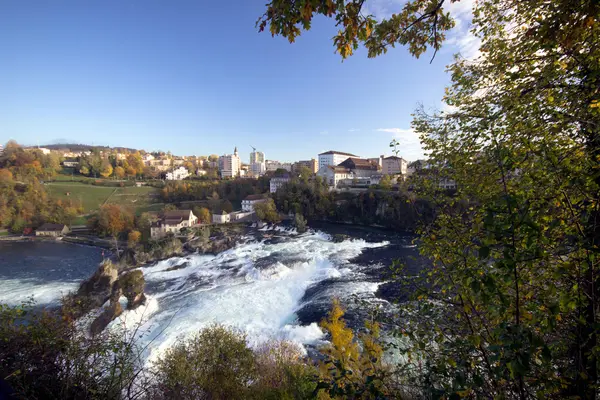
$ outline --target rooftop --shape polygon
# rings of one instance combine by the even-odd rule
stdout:
[[[61,231],[63,230],[65,226],[64,224],[59,224],[45,223],[36,230],[41,231]]]
[[[385,157],[384,160],[403,160],[403,158],[402,157],[392,156],[388,156],[390,157]]]
[[[254,195],[248,195],[244,200],[254,201],[255,200],[262,200],[266,198],[261,194],[256,194]]]
[[[351,169],[370,170],[378,170],[378,165],[371,161],[354,157],[350,157],[347,159],[338,165],[338,166]]]
[[[188,218],[191,212],[191,210],[175,210],[171,211],[165,211],[163,217],[164,215],[164,219],[173,219],[184,218]]]
[[[334,154],[345,155],[351,157],[359,157],[355,155],[354,154],[337,151],[329,150],[331,151],[323,152],[325,153],[320,153],[319,156],[322,155]]]

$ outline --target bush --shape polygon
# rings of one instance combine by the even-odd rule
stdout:
[[[254,353],[246,346],[246,337],[242,334],[231,331],[222,326],[214,325],[203,330],[191,339],[178,344],[167,351],[165,355],[156,362],[157,387],[155,388],[157,396],[170,399],[197,399],[201,398],[218,399],[239,399],[248,397],[250,384],[257,378],[257,373]]]
[[[307,222],[305,218],[300,214],[296,214],[295,217],[295,225],[298,233],[302,233],[306,232],[307,228]]]
[[[259,375],[253,387],[255,398],[266,399],[312,399],[316,386],[317,369],[306,359],[301,348],[292,342],[282,341],[270,341],[261,346],[256,352],[257,368]]]
[[[32,303],[16,307],[0,305],[0,381],[5,381],[12,389],[14,398],[31,399],[119,399],[124,391],[131,387],[138,366],[135,361],[137,350],[132,344],[124,340],[122,334],[106,333],[89,338],[82,334],[76,329],[74,321],[65,310],[62,314],[45,311],[35,311]]]

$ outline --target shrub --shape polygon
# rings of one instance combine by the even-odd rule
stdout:
[[[106,333],[90,338],[80,333],[67,313],[62,314],[46,311],[35,311],[32,303],[16,307],[0,305],[0,380],[5,381],[12,389],[14,398],[49,399],[118,399],[127,388],[132,387],[133,378],[139,366],[134,362],[137,351],[132,344],[124,340],[122,335],[117,333]]]
[[[246,338],[243,334],[237,333],[219,325],[214,325],[204,329],[194,337],[176,345],[155,363],[157,382],[155,390],[158,397],[173,399],[197,399],[201,398],[218,399],[239,399],[248,397],[250,384],[257,378],[256,366],[254,353],[247,347]]]
[[[295,216],[295,225],[298,233],[302,233],[306,232],[307,228],[307,222],[305,218],[302,215],[297,213]]]
[[[262,399],[313,399],[316,386],[317,369],[304,355],[302,349],[292,342],[282,341],[269,341],[261,346],[256,352],[258,377],[253,387],[254,397]]]

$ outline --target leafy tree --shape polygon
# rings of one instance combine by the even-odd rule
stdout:
[[[96,230],[101,234],[112,236],[114,240],[115,246],[118,252],[118,242],[117,240],[120,235],[132,228],[133,224],[133,214],[128,210],[123,207],[116,204],[106,204],[101,206],[98,213]]]
[[[392,181],[390,176],[388,175],[384,175],[381,179],[379,185],[379,187],[383,190],[391,190],[392,188]]]
[[[280,217],[278,212],[275,206],[273,199],[268,199],[267,201],[254,204],[254,210],[259,220],[270,223],[276,223],[280,222]]]
[[[140,232],[136,230],[133,230],[128,233],[128,244],[130,247],[134,247],[140,240],[142,235],[141,234]]]
[[[534,1],[521,2],[484,0],[477,3],[473,32],[482,39],[481,57],[474,62],[458,59],[450,68],[453,82],[444,99],[451,112],[429,114],[418,110],[414,126],[422,135],[431,165],[416,183],[421,191],[428,194],[437,207],[435,221],[421,230],[421,251],[434,262],[417,288],[418,298],[404,316],[414,317],[405,332],[415,345],[406,350],[428,366],[420,377],[427,396],[500,398],[557,397],[597,398],[598,378],[598,327],[596,315],[600,288],[597,253],[600,243],[599,189],[600,185],[599,80],[600,2]],[[258,23],[261,30],[269,24],[272,34],[282,34],[292,41],[300,32],[299,25],[308,30],[313,13],[335,17],[342,29],[333,41],[344,58],[362,41],[374,57],[394,43],[406,44],[417,57],[430,44],[436,50],[440,42],[438,32],[453,25],[442,10],[443,0],[408,2],[400,12],[370,28],[369,19],[358,12],[363,1],[297,1],[292,4],[283,0],[269,2],[267,12]],[[457,193],[451,198],[440,186],[449,181],[457,182]]]
[[[596,206],[600,196],[600,113],[598,109],[598,88],[600,84],[600,3],[591,1],[579,3],[530,1],[526,2],[480,2],[474,21],[475,30],[482,41],[482,57],[473,63],[458,59],[450,68],[453,80],[444,101],[453,108],[448,113],[417,111],[414,123],[430,156],[429,166],[417,183],[435,203],[437,216],[432,224],[421,228],[421,251],[434,262],[423,278],[422,288],[433,287],[437,290],[418,290],[420,298],[411,313],[420,322],[409,324],[408,334],[415,339],[412,352],[420,351],[429,366],[422,382],[436,388],[431,394],[447,396],[465,393],[478,397],[529,398],[535,396],[589,398],[598,397],[598,336],[597,309],[600,302],[599,277],[600,213]],[[448,181],[456,181],[457,191],[451,196],[439,187]],[[437,348],[436,353],[423,351],[423,346]]]
[[[9,169],[3,168],[1,169],[0,170],[0,183],[5,182],[7,183],[12,181],[13,179],[13,175]]]
[[[294,222],[298,233],[302,233],[306,232],[307,228],[307,222],[305,218],[300,214],[296,214]]]
[[[105,178],[107,178],[112,175],[113,171],[113,167],[112,166],[108,160],[104,160],[102,164],[102,166],[100,170],[100,175]]]
[[[194,209],[194,213],[198,218],[199,223],[207,224],[211,223],[212,219],[212,215],[209,209],[205,207],[195,207]]]
[[[343,58],[351,56],[361,43],[367,48],[369,57],[375,57],[386,52],[397,44],[408,45],[410,53],[418,57],[430,47],[437,51],[445,38],[444,32],[453,27],[454,23],[449,14],[443,10],[444,0],[414,0],[406,2],[402,10],[378,22],[372,15],[367,15],[363,12],[364,0],[299,0],[292,2],[285,0],[272,0],[267,6],[267,12],[256,22],[260,32],[268,28],[272,35],[281,35],[293,43],[300,34],[302,29],[309,30],[315,15],[321,15],[335,19],[339,30],[333,39],[336,50]]]
[[[125,171],[123,167],[119,166],[118,166],[114,168],[114,176],[119,179],[123,179],[125,176]]]
[[[156,364],[157,379],[160,383],[156,389],[164,398],[191,399],[205,398],[222,399],[248,398],[250,384],[257,378],[255,357],[251,349],[247,348],[245,335],[233,332],[222,326],[214,325],[204,329],[191,339],[177,344],[166,352]]]
[[[379,343],[379,325],[374,322],[367,322],[367,332],[361,335],[362,348],[354,337],[353,331],[346,326],[345,322],[342,318],[345,312],[338,299],[334,299],[333,306],[326,319],[322,321],[320,325],[330,336],[330,344],[319,349],[325,358],[320,364],[319,370],[321,394],[323,398],[385,398],[389,390],[384,385],[386,372],[382,362],[383,349]]]

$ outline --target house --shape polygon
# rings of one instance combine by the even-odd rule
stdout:
[[[378,172],[378,165],[368,160],[354,157],[349,157],[337,166],[342,167],[347,169],[352,172],[355,177],[369,177],[374,174]]]
[[[359,177],[355,176],[352,178],[338,180],[338,187],[359,188],[368,188],[372,185],[378,185],[380,182],[383,175],[379,173],[366,177]]]
[[[208,172],[204,169],[198,169],[196,172],[197,175],[200,176],[205,176],[207,173]]]
[[[198,223],[198,219],[191,210],[175,210],[173,211],[166,211],[161,219],[155,223],[151,225],[151,239],[159,238],[164,236],[168,233],[178,234],[182,228],[192,227]]]
[[[222,212],[224,213],[220,214],[213,214],[212,217],[212,221],[214,224],[218,224],[229,223],[231,219],[231,217],[229,213]]]
[[[77,158],[65,158],[62,164],[63,164],[64,167],[75,168],[76,168],[79,166],[79,162]]]
[[[325,152],[318,155],[318,170],[325,166],[337,166],[349,157],[359,157],[354,154],[336,151],[332,150]]]
[[[166,180],[182,180],[190,176],[189,172],[186,167],[181,166],[166,174]]]
[[[336,188],[339,182],[344,179],[352,179],[354,176],[352,172],[349,169],[342,167],[326,165],[318,170],[317,176],[321,176],[330,187]]]
[[[380,155],[379,157],[372,158],[368,158],[367,160],[375,164],[377,164],[379,169],[382,169],[383,165],[383,161],[385,157],[384,155]]]
[[[70,232],[70,229],[66,225],[62,224],[57,224],[45,223],[36,230],[36,236],[59,237],[61,237]]]
[[[249,212],[254,212],[254,205],[258,203],[267,202],[265,201],[269,200],[262,195],[248,195],[242,202],[242,211]]]
[[[388,175],[396,175],[400,174],[406,177],[407,173],[408,163],[403,157],[391,156],[383,159],[382,168],[382,173]]]
[[[266,171],[266,166],[265,162],[255,162],[250,164],[249,169],[249,173],[254,177],[258,177],[264,175]]]
[[[270,178],[270,193],[274,193],[285,184],[290,181],[290,177],[287,175],[283,176]]]

